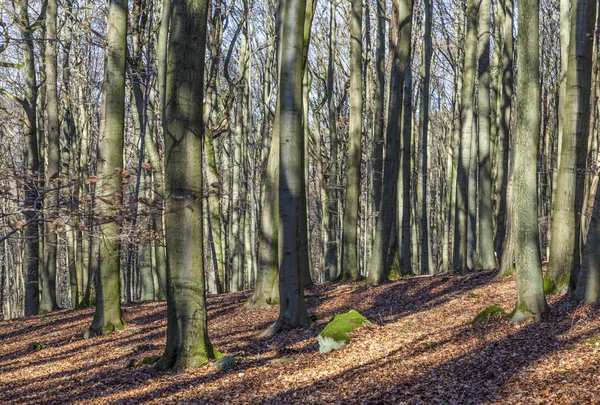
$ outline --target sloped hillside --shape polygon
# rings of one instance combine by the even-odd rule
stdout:
[[[572,306],[565,297],[550,298],[551,311],[542,322],[513,325],[501,316],[484,323],[470,324],[477,314],[494,303],[509,312],[514,304],[514,277],[496,281],[491,271],[457,276],[418,277],[394,281],[379,287],[370,287],[359,284],[336,284],[317,286],[307,292],[310,311],[318,319],[312,328],[270,337],[256,336],[276,319],[278,309],[252,310],[244,307],[248,292],[209,297],[209,326],[212,342],[222,352],[236,356],[237,364],[231,371],[219,372],[210,365],[178,373],[156,373],[150,365],[134,365],[147,357],[161,354],[166,328],[166,307],[164,303],[147,303],[125,306],[126,329],[110,336],[84,340],[82,336],[92,317],[92,310],[62,311],[20,320],[0,322],[0,403],[69,403],[73,404],[140,403],[273,403],[408,403],[412,404],[525,403],[592,403],[600,401],[600,322],[597,309],[587,306]],[[316,337],[330,317],[355,308],[373,322],[353,334],[351,343],[341,350],[325,354],[319,353]]]

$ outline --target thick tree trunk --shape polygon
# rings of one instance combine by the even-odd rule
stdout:
[[[26,207],[25,218],[28,222],[25,228],[25,239],[23,255],[23,269],[25,284],[25,316],[37,314],[39,310],[39,296],[38,279],[39,253],[40,247],[38,225],[37,221],[39,206],[37,191],[37,184],[40,168],[40,161],[38,152],[37,119],[37,96],[38,90],[36,76],[34,42],[28,14],[29,4],[28,0],[21,0],[16,2],[20,33],[23,41],[23,71],[25,84],[23,98],[24,117],[23,122],[26,143],[24,161],[28,172],[27,181],[24,188],[25,194],[23,199]]]
[[[595,30],[595,16],[596,2],[592,0],[573,0],[572,5],[571,36],[569,42],[569,67],[567,75],[566,101],[564,115],[561,154],[559,166],[556,198],[554,202],[552,234],[548,270],[544,278],[544,290],[548,293],[565,293],[570,286],[574,287],[580,265],[581,243],[580,239],[584,191],[586,179],[586,165],[590,118],[589,114],[592,67],[593,37]]]
[[[304,300],[303,270],[300,265],[307,265],[307,260],[299,257],[301,253],[301,241],[306,233],[300,224],[300,217],[306,215],[306,201],[304,179],[304,133],[302,127],[302,118],[303,40],[306,4],[304,0],[294,1],[282,0],[281,6],[282,10],[280,45],[281,54],[279,68],[279,139],[279,220],[278,245],[280,312],[278,320],[267,332],[274,333],[308,325],[310,321]]]
[[[539,140],[539,71],[539,0],[520,0],[519,5],[518,26],[519,38],[518,67],[519,65],[517,104],[517,122],[514,154],[514,207],[516,214],[513,219],[514,233],[514,249],[517,274],[517,302],[511,318],[515,322],[522,322],[532,317],[539,321],[547,307],[543,289],[538,225],[537,176],[536,170]]]
[[[207,323],[205,277],[203,264],[202,189],[202,151],[204,140],[202,116],[204,63],[208,0],[173,0],[171,17],[166,85],[166,131],[165,135],[167,212],[166,219],[167,267],[167,338],[165,352],[156,364],[157,369],[178,369],[186,367],[197,367],[216,355],[208,337]]]
[[[58,112],[57,71],[57,56],[56,52],[57,36],[57,15],[58,7],[57,0],[48,0],[46,14],[46,36],[49,40],[45,46],[46,87],[47,103],[45,108],[47,120],[46,134],[47,138],[47,166],[45,182],[45,186],[48,192],[44,199],[44,207],[46,212],[44,226],[45,233],[44,260],[40,272],[41,295],[40,300],[40,312],[45,313],[58,309],[56,294],[56,284],[58,239],[57,234],[59,230],[57,212],[60,191],[57,186],[59,185],[60,143],[60,132]]]

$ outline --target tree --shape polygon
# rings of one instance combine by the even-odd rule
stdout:
[[[167,214],[166,220],[167,270],[167,337],[165,351],[155,366],[159,370],[197,367],[216,355],[208,337],[205,282],[203,259],[202,193],[204,128],[202,115],[204,63],[208,0],[173,0],[171,13],[166,84],[166,108],[165,125]]]
[[[472,211],[474,207],[468,207],[468,180],[471,158],[471,142],[473,127],[475,74],[477,63],[477,36],[478,0],[467,0],[467,24],[465,54],[464,73],[461,100],[461,131],[459,153],[459,159],[457,171],[457,181],[455,227],[454,260],[454,268],[460,271],[467,270],[467,231],[468,213]]]
[[[278,196],[279,216],[278,246],[280,314],[274,325],[267,331],[271,334],[308,325],[310,321],[304,299],[303,270],[302,265],[308,265],[308,260],[300,258],[301,248],[301,240],[306,236],[306,230],[300,224],[300,216],[306,215],[306,205],[304,169],[304,133],[302,125],[302,98],[304,27],[306,7],[306,0],[281,0],[282,19],[281,24],[279,79],[279,92],[278,96],[279,108],[279,192]]]
[[[567,83],[568,104],[572,110],[565,113],[565,122],[568,126],[569,132],[573,132],[576,138],[586,138],[590,128],[590,89],[592,85],[592,62],[597,2],[593,0],[575,0],[573,4],[573,14],[571,39],[569,45],[570,56]],[[578,300],[593,303],[597,302],[600,295],[600,262],[598,257],[600,237],[600,193],[596,192],[592,218],[584,249],[579,277],[572,282],[576,283],[575,295]],[[563,139],[569,133],[564,130]],[[583,175],[577,172],[578,177]]]
[[[58,112],[57,71],[57,63],[56,46],[58,37],[56,24],[58,7],[57,0],[48,0],[46,12],[46,37],[50,39],[45,45],[46,57],[46,88],[47,102],[46,106],[47,126],[47,165],[45,186],[49,190],[55,189],[59,175],[60,130]],[[57,309],[56,294],[56,284],[58,231],[56,214],[59,202],[59,191],[55,190],[45,197],[44,202],[47,218],[45,225],[44,261],[41,267],[40,276],[41,291],[40,308],[41,313],[49,312]]]
[[[342,280],[350,279],[355,280],[360,277],[357,253],[358,237],[357,233],[359,204],[360,180],[362,123],[362,111],[363,107],[362,94],[362,0],[351,0],[350,30],[350,105],[348,155],[348,168],[346,176],[346,185],[342,233]]]
[[[478,200],[479,222],[479,241],[478,245],[479,257],[478,267],[485,269],[491,269],[495,267],[495,262],[493,238],[493,219],[491,174],[490,129],[491,125],[490,116],[490,0],[481,0],[480,4],[478,29],[479,41],[478,57],[479,61],[478,118],[479,145],[478,149],[479,157],[479,196]]]
[[[515,322],[522,322],[532,317],[539,321],[547,308],[542,281],[541,260],[539,246],[537,187],[537,175],[536,170],[539,140],[539,107],[537,102],[531,102],[539,100],[539,0],[521,0],[519,4],[518,24],[519,40],[518,58],[519,74],[517,80],[518,89],[516,110],[517,114],[514,154],[514,206],[515,214],[513,218],[514,250],[517,275],[517,302],[511,318]]]
[[[587,151],[590,119],[589,115],[593,44],[596,2],[592,0],[573,0],[572,5],[571,30],[568,53],[569,57],[566,82],[566,101],[563,114],[563,126],[556,194],[553,212],[553,223],[548,270],[544,278],[544,290],[548,293],[565,293],[571,284],[575,285],[580,263],[580,238],[586,170]]]
[[[120,304],[120,257],[121,253],[120,232],[122,196],[121,175],[123,167],[126,56],[127,36],[127,2],[123,0],[110,0],[107,20],[108,26],[106,38],[107,53],[105,71],[105,92],[104,96],[105,116],[104,132],[99,145],[99,162],[98,173],[100,180],[96,190],[100,193],[98,207],[105,223],[101,224],[102,240],[99,258],[100,262],[97,283],[97,295],[94,319],[85,337],[90,337],[112,333],[116,329],[123,329],[123,321]]]
[[[23,60],[24,84],[23,99],[18,101],[22,105],[24,112],[23,122],[26,142],[24,161],[28,173],[25,188],[24,199],[26,208],[25,215],[27,222],[25,229],[25,241],[23,255],[24,259],[23,268],[25,284],[25,315],[33,315],[39,312],[39,295],[38,280],[39,258],[39,235],[37,219],[39,206],[37,202],[37,178],[40,167],[38,148],[37,125],[37,100],[38,88],[36,76],[34,43],[33,38],[33,25],[29,20],[29,0],[21,0],[16,2],[16,8],[20,33],[23,41]]]
[[[499,196],[496,233],[495,238],[495,249],[499,257],[503,257],[504,247],[504,241],[508,238],[509,244],[512,233],[506,233],[507,219],[507,206],[510,202],[507,199],[507,192],[509,157],[510,129],[512,114],[513,74],[513,5],[512,0],[500,0],[498,7],[498,15],[502,28],[502,56],[501,60],[502,70],[502,93],[500,111],[500,124],[498,130],[498,138],[496,150],[496,157],[497,165],[496,176],[498,180],[498,188],[497,192]],[[512,255],[510,255],[511,266],[512,268]]]
[[[382,195],[387,197],[380,199],[379,211],[380,215],[377,222],[374,242],[369,266],[368,283],[373,284],[379,284],[387,279],[391,262],[387,257],[388,246],[390,242],[394,220],[398,206],[398,180],[400,168],[400,149],[403,139],[403,131],[404,89],[406,74],[406,70],[410,68],[412,19],[413,5],[412,0],[397,0],[392,3],[392,28],[390,32],[390,39],[392,62],[390,77],[390,97],[388,119],[388,125],[386,133],[386,153],[383,177],[383,190]]]

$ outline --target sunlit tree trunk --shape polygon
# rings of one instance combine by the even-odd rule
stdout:
[[[474,94],[477,59],[477,34],[478,0],[467,0],[467,22],[464,71],[464,78],[461,99],[461,133],[459,151],[459,159],[457,171],[457,181],[454,254],[453,267],[460,271],[468,269],[467,262],[467,233],[468,213],[471,209],[468,205],[468,179],[471,160],[471,140],[473,128]]]
[[[47,166],[45,182],[45,187],[49,192],[44,199],[45,216],[44,229],[45,236],[43,264],[40,269],[40,284],[41,289],[40,304],[40,312],[45,313],[58,309],[56,294],[56,281],[58,242],[57,231],[57,209],[60,191],[56,188],[59,183],[60,145],[60,132],[58,112],[57,71],[57,56],[56,52],[57,36],[57,19],[58,5],[56,0],[48,0],[46,14],[46,36],[49,40],[45,46],[46,98],[47,102],[45,110],[47,119],[46,135],[47,139]]]
[[[122,0],[111,0],[109,3],[107,41],[107,57],[105,71],[105,119],[104,132],[99,142],[99,153],[98,174],[100,178],[97,189],[99,194],[97,207],[103,217],[101,226],[102,240],[99,259],[99,273],[97,283],[97,294],[95,315],[86,336],[104,335],[123,328],[123,321],[120,304],[120,260],[121,246],[119,238],[121,218],[120,209],[122,202],[121,172],[123,168],[125,93],[125,72],[127,25],[127,3]]]
[[[401,157],[401,147],[403,140],[403,129],[404,91],[406,75],[406,69],[410,69],[413,0],[397,0],[392,3],[392,25],[390,31],[390,49],[392,60],[392,66],[390,76],[390,96],[388,118],[388,124],[386,134],[386,151],[383,178],[383,197],[380,201],[379,212],[372,252],[368,268],[368,284],[378,284],[387,280],[392,261],[388,259],[387,255],[398,206],[398,189]],[[403,202],[408,205],[408,200]]]
[[[306,5],[305,0],[281,0],[281,24],[279,78],[279,156],[279,220],[278,245],[280,313],[278,319],[268,332],[274,333],[308,325],[310,321],[304,300],[303,272],[302,265],[307,265],[307,260],[299,257],[301,253],[301,239],[307,234],[300,224],[300,217],[306,215],[306,202],[304,178],[304,132],[302,128],[302,118],[303,40]]]
[[[481,0],[479,12],[479,48],[478,52],[479,56],[478,123],[479,143],[478,147],[479,159],[478,187],[479,235],[478,245],[479,259],[478,267],[485,269],[495,268],[494,244],[493,235],[493,219],[492,196],[490,140],[491,136],[490,91],[490,21],[491,13],[489,0]]]
[[[514,206],[515,214],[513,220],[514,250],[517,273],[517,302],[511,318],[515,322],[522,322],[532,317],[540,321],[542,313],[546,311],[546,303],[542,281],[541,260],[539,246],[537,185],[537,175],[536,171],[539,139],[539,15],[539,0],[520,0],[518,20],[519,42],[518,59],[519,73],[517,81],[518,90],[516,110],[517,118],[514,148]]]
[[[346,280],[350,279],[355,280],[360,277],[357,252],[358,238],[358,220],[360,185],[361,147],[362,127],[362,110],[363,106],[362,97],[362,0],[351,0],[350,29],[350,105],[348,155],[348,168],[346,176],[346,185],[342,234],[342,272],[341,279]]]
[[[123,318],[121,314],[120,291],[120,279],[119,274],[121,258],[121,244],[119,238],[121,216],[119,212],[122,199],[121,177],[119,173],[123,170],[123,150],[125,138],[125,58],[127,46],[127,3],[122,0],[110,0],[108,12],[107,55],[105,73],[106,88],[105,101],[106,106],[104,132],[100,140],[99,151],[98,174],[100,178],[97,189],[99,193],[98,209],[102,214],[104,223],[100,228],[102,235],[102,241],[100,249],[100,263],[96,293],[96,311],[90,327],[87,333],[88,337],[111,333],[116,329],[123,329]]]

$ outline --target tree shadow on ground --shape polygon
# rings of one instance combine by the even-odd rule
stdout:
[[[568,337],[564,337],[572,328],[574,324],[572,316],[577,308],[569,306],[566,297],[551,306],[550,313],[543,321],[536,323],[528,323],[506,337],[498,340],[485,341],[470,352],[447,360],[421,371],[402,371],[402,365],[407,359],[401,349],[360,366],[345,370],[333,376],[317,381],[303,389],[280,392],[265,400],[265,403],[292,402],[297,398],[305,398],[317,392],[330,390],[342,381],[356,381],[357,390],[354,398],[344,399],[344,403],[428,403],[475,404],[506,401],[511,389],[510,385],[516,374],[534,365],[545,357],[562,350],[569,350],[600,332],[600,328]],[[486,333],[486,326],[465,325],[455,330],[451,338],[424,347],[421,352],[415,351],[413,356],[435,351],[438,347]],[[388,380],[373,378],[372,373],[377,370],[390,370]],[[507,320],[491,321],[506,324]]]

